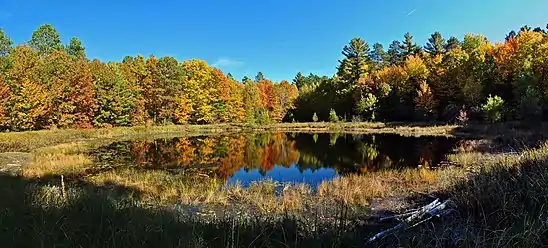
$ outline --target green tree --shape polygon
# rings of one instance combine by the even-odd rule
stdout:
[[[242,78],[242,83],[244,83],[244,84],[252,81],[249,77],[245,76]]]
[[[504,102],[504,100],[498,96],[497,95],[493,96],[489,95],[489,96],[486,103],[481,106],[482,111],[484,112],[486,120],[492,123],[498,122],[501,121]]]
[[[372,121],[374,121],[376,117],[377,105],[378,101],[376,97],[371,93],[367,93],[368,94],[364,97],[362,95],[360,99],[357,103],[356,108],[358,113]]]
[[[307,84],[307,78],[303,76],[301,72],[298,72],[293,80],[293,84],[299,89],[300,89],[305,85]]]
[[[47,55],[51,54],[54,50],[62,50],[63,48],[60,37],[56,30],[49,24],[44,24],[46,25],[41,25],[38,29],[33,32],[29,45],[34,49],[38,51],[39,55],[44,56],[42,55]]]
[[[369,59],[367,55],[370,49],[368,44],[363,40],[359,38],[353,38],[349,44],[344,46],[342,53],[345,57],[344,59],[339,61],[339,65],[337,69],[337,75],[339,79],[343,84],[340,90],[349,90],[351,86],[356,84],[361,77],[367,72],[368,68]]]
[[[69,45],[66,47],[66,51],[71,57],[79,59],[80,58],[85,58],[86,56],[85,51],[85,47],[84,47],[79,39],[75,37],[73,37],[70,41]]]
[[[398,65],[403,62],[403,56],[401,48],[401,43],[398,41],[394,41],[390,44],[387,54],[388,52],[388,58],[391,65]]]
[[[368,55],[370,59],[374,64],[375,65],[375,69],[379,69],[385,66],[386,66],[389,61],[389,56],[386,51],[384,51],[383,45],[379,43],[375,43],[372,50],[370,51]]]
[[[460,43],[458,39],[459,38],[454,37],[450,37],[445,46],[445,50],[447,51],[451,51],[457,49],[459,46],[460,48]]]
[[[4,32],[1,28],[0,30],[0,57],[8,55],[12,49],[13,42],[12,41]]]
[[[432,55],[439,55],[444,53],[446,45],[445,41],[442,36],[439,32],[434,32],[436,33],[432,34],[427,43],[425,47],[425,50]]]
[[[255,82],[259,82],[263,80],[265,80],[265,78],[262,72],[258,72],[256,76],[255,77]]]
[[[417,50],[419,49],[418,45],[414,43],[413,38],[413,37],[410,32],[407,32],[404,37],[404,39],[400,47],[401,48],[403,57],[407,57],[407,56],[416,54]]]
[[[332,122],[339,122],[339,118],[335,110],[333,109],[331,109],[329,113],[329,121]]]
[[[312,121],[315,122],[319,121],[318,120],[318,117],[316,113],[317,112],[314,112],[312,117]]]
[[[134,107],[135,94],[122,76],[119,69],[119,65],[114,63],[104,64],[97,60],[95,60],[90,63],[90,68],[96,91],[98,108],[96,110],[93,119],[93,124],[98,127],[115,126],[129,126],[131,123],[131,113]]]

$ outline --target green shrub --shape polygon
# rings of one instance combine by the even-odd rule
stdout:
[[[337,115],[336,111],[333,109],[331,109],[329,115],[329,121],[332,122],[339,122],[339,117]]]
[[[315,122],[319,121],[318,120],[318,117],[316,113],[317,112],[314,112],[312,117],[312,121]]]
[[[369,120],[374,121],[376,116],[376,112],[378,100],[377,99],[373,94],[369,93],[365,96],[361,96],[360,100],[356,103],[356,109],[359,114],[365,117]]]
[[[481,108],[484,113],[486,120],[493,123],[498,122],[501,120],[502,116],[504,101],[502,98],[496,95],[494,96],[489,95],[489,96],[486,103],[485,104],[481,106]]]

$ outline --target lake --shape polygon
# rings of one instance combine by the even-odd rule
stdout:
[[[145,170],[165,170],[175,173],[199,173],[222,179],[228,184],[239,183],[245,187],[252,182],[267,179],[282,183],[305,183],[314,187],[325,180],[329,180],[343,174],[372,172],[380,170],[391,170],[405,168],[434,167],[444,160],[446,154],[450,153],[459,140],[455,138],[437,137],[407,137],[390,134],[363,135],[349,134],[266,133],[213,136],[186,137],[154,140],[138,140],[117,142],[93,151],[92,154],[99,169],[109,169],[130,166]]]

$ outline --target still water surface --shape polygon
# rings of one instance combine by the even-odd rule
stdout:
[[[153,170],[167,170],[176,173],[201,173],[222,178],[228,183],[238,182],[245,186],[254,181],[269,179],[284,183],[292,182],[305,183],[313,186],[342,174],[359,173],[383,170],[399,169],[407,167],[415,168],[419,166],[433,167],[439,164],[457,143],[458,139],[439,137],[407,137],[385,134],[377,135],[269,133],[163,139],[155,140],[141,140],[118,142],[97,150],[93,153],[98,165],[109,168],[129,166]]]

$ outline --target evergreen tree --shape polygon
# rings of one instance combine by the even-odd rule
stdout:
[[[388,58],[391,65],[396,65],[400,64],[403,60],[402,56],[401,43],[398,41],[393,41],[389,47],[388,52]]]
[[[511,30],[507,36],[506,36],[505,40],[508,41],[515,38],[516,37],[516,33],[513,29],[512,32]]]
[[[460,46],[460,42],[459,42],[458,38],[454,37],[450,37],[446,44],[445,49],[447,51],[451,51],[459,47]]]
[[[383,45],[379,43],[375,43],[372,50],[370,51],[368,55],[370,59],[374,64],[376,69],[379,69],[386,65],[389,60],[389,55],[384,50]]]
[[[249,77],[245,76],[242,78],[242,83],[246,84],[247,83],[252,81]]]
[[[256,76],[255,77],[255,82],[259,82],[263,80],[265,80],[265,78],[262,72],[258,72]]]
[[[367,55],[370,49],[368,44],[363,40],[359,38],[355,38],[350,41],[350,43],[344,47],[342,53],[345,57],[343,60],[339,61],[340,65],[339,65],[337,74],[342,81],[344,81],[347,86],[357,83],[357,82],[363,74],[367,71],[368,63],[370,63],[369,59]]]
[[[404,58],[410,55],[412,55],[416,54],[418,48],[419,48],[413,41],[413,37],[410,32],[407,32],[404,37],[404,40],[401,46],[400,47],[402,51],[402,54]]]
[[[442,36],[439,32],[434,32],[436,33],[432,34],[427,43],[425,47],[424,47],[426,51],[427,52],[432,55],[439,55],[444,53],[446,45],[445,41]]]
[[[80,40],[77,38],[75,37],[71,39],[69,44],[66,48],[66,52],[71,56],[74,58],[85,58],[86,56],[85,52],[85,48],[82,44]]]

